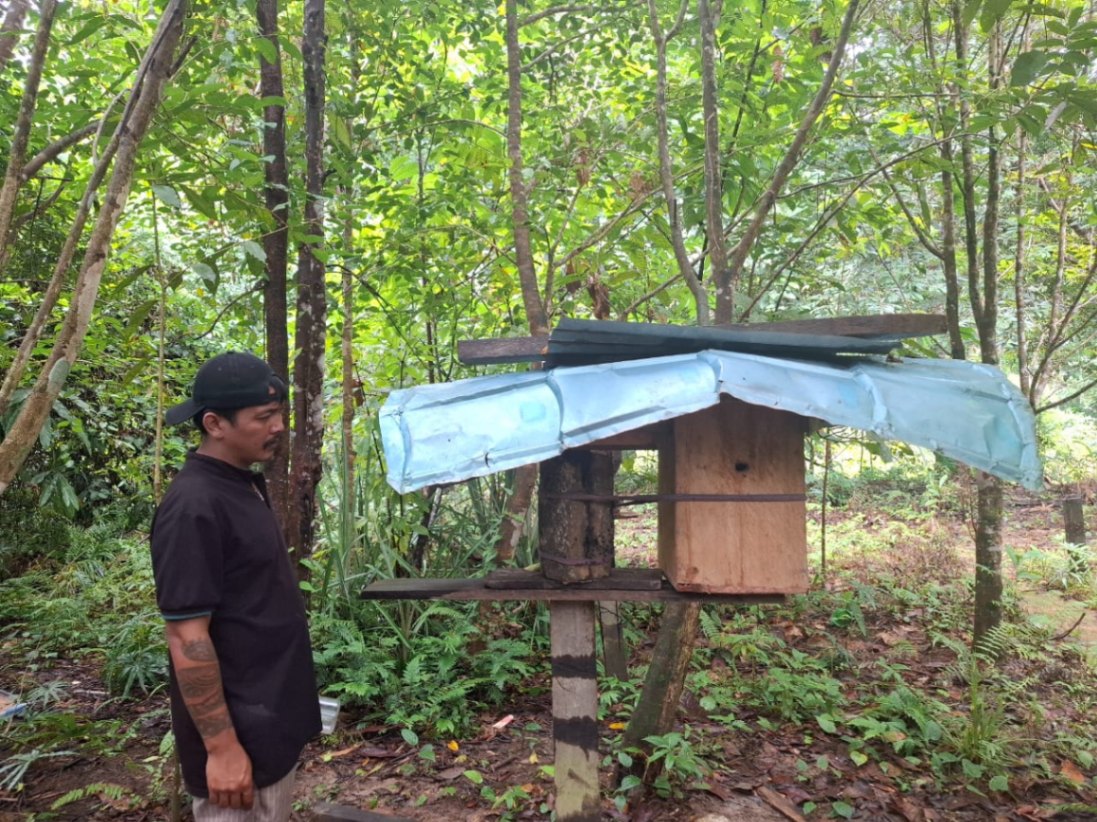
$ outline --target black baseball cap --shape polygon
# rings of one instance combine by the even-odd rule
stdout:
[[[191,397],[184,402],[169,409],[165,414],[165,421],[170,425],[181,424],[208,409],[230,410],[284,401],[287,391],[285,384],[264,360],[245,352],[226,352],[212,358],[202,365],[195,378]]]

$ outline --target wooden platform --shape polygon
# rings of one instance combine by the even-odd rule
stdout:
[[[734,595],[682,593],[673,589],[658,569],[613,568],[608,577],[580,584],[564,585],[546,579],[539,571],[507,570],[497,571],[482,579],[394,579],[375,582],[364,589],[360,597],[371,600],[440,599],[455,601],[500,601],[515,600],[538,601],[695,601],[748,604],[782,603],[786,597],[775,594],[738,594]]]

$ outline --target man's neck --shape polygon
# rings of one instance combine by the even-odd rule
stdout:
[[[196,450],[196,453],[216,459],[236,468],[243,470],[250,470],[252,463],[241,464],[238,459],[234,459],[214,440],[208,438],[203,440]]]

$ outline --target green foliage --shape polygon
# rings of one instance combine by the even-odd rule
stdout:
[[[166,682],[167,653],[163,638],[162,621],[152,605],[153,582],[147,544],[142,540],[118,537],[110,522],[88,529],[72,528],[64,561],[53,573],[42,569],[0,583],[0,625],[26,660],[39,665],[63,655],[81,656],[92,655],[102,659],[104,679],[114,693],[124,696],[152,693]]]
[[[51,511],[44,509],[37,498],[27,487],[16,486],[0,497],[0,518],[5,523],[0,535],[0,581],[18,575],[31,562],[38,559],[61,559],[68,548],[69,530],[64,520]]]

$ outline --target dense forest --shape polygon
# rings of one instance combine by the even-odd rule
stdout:
[[[945,316],[945,334],[904,341],[895,356],[966,359],[1000,367],[1034,411],[1047,487],[1034,493],[913,447],[825,427],[806,440],[813,591],[779,607],[622,607],[632,673],[601,679],[606,815],[681,820],[747,796],[761,804],[742,818],[985,819],[1091,818],[1097,807],[1097,748],[1085,617],[1097,604],[1085,534],[1097,485],[1097,5],[1087,0],[741,0],[613,0],[600,4],[270,1],[0,0],[0,696],[24,712],[0,718],[0,818],[159,818],[180,813],[163,689],[167,664],[148,557],[149,518],[194,433],[164,428],[163,410],[186,396],[198,363],[227,348],[259,353],[293,386],[285,417],[293,437],[265,472],[306,592],[321,690],[343,701],[341,730],[311,747],[298,808],[330,798],[426,819],[543,817],[553,810],[546,611],[540,606],[361,601],[365,584],[390,577],[468,577],[538,562],[532,467],[403,495],[388,487],[377,414],[391,390],[526,367],[463,365],[458,341],[546,334],[563,317],[707,326],[915,312]],[[661,667],[660,629],[677,634],[682,678],[653,697],[668,706],[655,733],[628,734],[653,652]],[[642,509],[617,527],[625,561],[651,562],[653,512]],[[625,453],[617,485],[650,491],[653,468],[643,454]],[[1082,537],[1063,537],[1062,500],[1082,501]]]

